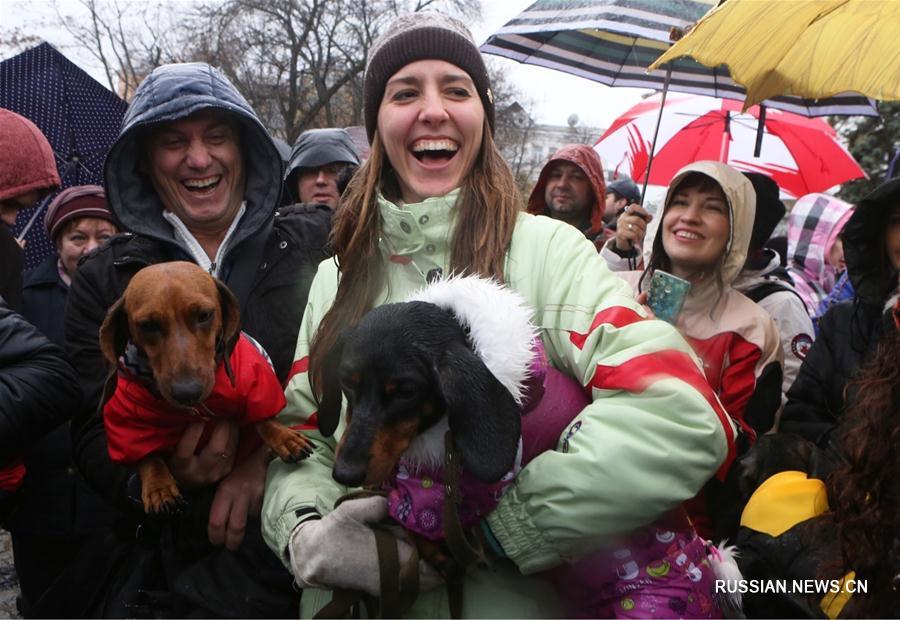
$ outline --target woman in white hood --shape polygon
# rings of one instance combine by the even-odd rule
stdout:
[[[706,377],[728,413],[741,427],[743,438],[737,445],[738,453],[756,438],[773,427],[781,398],[782,354],[777,326],[766,312],[731,286],[745,263],[755,214],[755,195],[751,184],[740,172],[720,162],[704,161],[690,164],[679,171],[670,183],[662,214],[649,224],[644,251],[644,271],[621,274],[634,285],[641,298],[648,291],[654,271],[662,270],[690,282],[691,287],[675,324],[702,360]],[[699,531],[709,537],[720,537],[724,530],[718,526],[715,532],[707,516],[706,501],[702,493],[688,504]],[[705,487],[706,495],[718,494],[721,490],[715,482]],[[722,481],[727,472],[721,471],[718,477]]]

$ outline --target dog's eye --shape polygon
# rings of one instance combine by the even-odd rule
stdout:
[[[158,334],[162,331],[161,326],[158,322],[151,320],[147,320],[145,321],[141,321],[137,323],[138,329],[145,334],[152,335]]]
[[[212,320],[214,313],[211,311],[200,311],[197,315],[196,319],[199,324],[204,324],[209,322]]]
[[[396,384],[387,384],[385,391],[386,394],[395,398],[404,399],[413,398],[419,394],[418,386],[412,383],[401,382]]]

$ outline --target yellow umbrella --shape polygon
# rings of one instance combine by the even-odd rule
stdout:
[[[823,98],[849,91],[855,91],[882,101],[900,99],[900,0],[727,0],[702,18],[686,36],[674,45],[650,66],[651,71],[678,57],[689,56],[706,66],[727,65],[732,79],[747,89],[744,110],[768,98],[786,94],[812,98]]]

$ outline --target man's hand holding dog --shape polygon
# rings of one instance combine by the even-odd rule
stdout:
[[[240,546],[245,534],[248,517],[259,517],[265,485],[267,469],[270,461],[270,451],[266,446],[262,446],[257,451],[238,465],[219,484],[210,509],[208,527],[208,536],[211,543],[215,545],[223,544],[230,550],[234,551]]]
[[[168,466],[179,485],[186,487],[195,487],[213,484],[220,481],[232,471],[239,437],[239,430],[236,424],[229,422],[220,422],[216,424],[206,445],[196,454],[197,447],[204,430],[205,422],[195,422],[188,426],[168,460]]]

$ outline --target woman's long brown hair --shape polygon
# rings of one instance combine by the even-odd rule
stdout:
[[[336,213],[330,238],[341,276],[334,302],[321,321],[310,348],[310,376],[314,391],[319,396],[325,357],[337,340],[342,331],[358,322],[374,305],[376,297],[385,285],[385,265],[379,246],[381,223],[376,198],[379,189],[388,199],[398,199],[399,189],[377,130],[373,137],[370,157],[357,172],[351,181]],[[464,179],[457,205],[456,225],[451,244],[451,269],[453,273],[476,274],[504,281],[504,262],[518,214],[523,204],[510,169],[500,154],[485,119],[481,148],[471,173]]]
[[[872,360],[848,386],[847,395],[853,401],[845,414],[840,435],[842,452],[847,461],[828,479],[829,494],[838,530],[845,571],[855,570],[857,580],[866,580],[869,596],[863,595],[864,617],[890,617],[900,609],[900,593],[892,582],[900,570],[900,484],[900,352],[900,330],[891,329],[891,333],[885,335]]]

